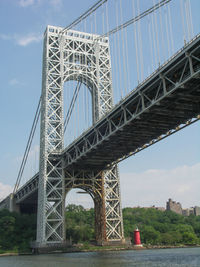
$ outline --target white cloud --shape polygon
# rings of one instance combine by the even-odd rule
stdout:
[[[22,46],[26,46],[32,43],[37,43],[41,41],[42,39],[42,35],[40,34],[31,33],[23,36],[21,36],[16,34],[12,35],[10,35],[0,34],[0,39],[5,40],[9,40],[14,41],[17,45]]]
[[[47,1],[43,0],[19,0],[19,6],[24,7],[33,6],[33,5],[37,7],[41,5],[42,5],[42,4],[47,6],[48,4],[52,6],[54,8],[59,8],[57,9],[61,8],[62,4],[62,0],[45,0]]]
[[[22,46],[26,46],[32,43],[37,43],[41,41],[42,39],[42,35],[30,34],[29,34],[25,36],[16,36],[15,39],[18,45]]]
[[[35,1],[33,0],[20,0],[19,3],[20,6],[22,7],[26,7],[34,4]]]
[[[122,207],[131,207],[138,206],[142,207],[144,206],[149,207],[153,205],[159,206],[166,207],[166,201],[170,198],[176,201],[181,203],[183,208],[188,208],[192,206],[200,206],[200,196],[199,192],[200,184],[200,180],[199,176],[200,170],[200,163],[190,166],[185,165],[172,169],[167,170],[163,169],[150,169],[146,171],[139,173],[120,173],[121,189]],[[78,205],[82,205],[87,208],[93,207],[93,202],[90,196],[86,194],[77,194],[78,189],[70,191],[66,198],[66,205],[73,203]]]
[[[4,40],[8,40],[12,39],[12,37],[6,34],[0,34],[0,39]]]
[[[122,203],[123,207],[128,206],[149,206],[153,205],[166,207],[166,201],[170,198],[181,203],[183,208],[187,208],[195,205],[200,206],[200,196],[199,192],[200,184],[200,180],[199,176],[200,170],[200,163],[190,166],[182,166],[169,170],[163,170],[155,169],[146,171],[141,173],[122,173],[120,178],[121,182],[121,191]]]
[[[53,7],[58,8],[60,8],[62,5],[62,0],[51,0],[50,3]]]
[[[15,78],[14,78],[10,80],[9,83],[12,87],[13,86],[20,84],[20,82]]]
[[[66,206],[70,204],[81,205],[85,208],[89,208],[94,207],[94,203],[92,198],[89,194],[77,193],[78,192],[86,192],[80,189],[73,189],[67,194],[66,198],[65,203]]]
[[[13,188],[9,185],[5,185],[7,184],[0,183],[0,202],[2,200],[10,194],[13,190]]]

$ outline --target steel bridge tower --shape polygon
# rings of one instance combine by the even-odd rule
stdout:
[[[40,157],[38,201],[37,234],[36,247],[64,246],[65,242],[65,198],[67,193],[73,188],[80,188],[85,190],[93,198],[95,210],[95,225],[96,239],[98,244],[106,244],[124,241],[123,225],[120,195],[119,175],[117,165],[108,170],[88,169],[73,169],[73,167],[67,168],[64,159],[61,154],[64,148],[64,129],[63,106],[63,89],[64,83],[71,80],[75,80],[86,85],[91,94],[92,100],[92,104],[93,124],[97,121],[109,111],[113,105],[113,98],[111,72],[111,64],[109,46],[109,41],[107,37],[101,38],[97,35],[69,30],[64,32],[61,27],[48,26],[44,36],[43,61],[42,96],[41,111]]]

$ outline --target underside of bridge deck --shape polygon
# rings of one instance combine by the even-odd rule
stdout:
[[[66,148],[63,154],[66,164],[66,169],[101,170],[109,167],[112,163],[125,158],[131,154],[133,154],[152,143],[156,142],[172,132],[177,131],[183,125],[189,125],[191,119],[196,118],[200,113],[200,36],[197,36],[195,40],[185,47],[178,53],[166,64],[161,67],[148,79],[122,101],[109,113],[95,125],[78,139],[70,146]]]

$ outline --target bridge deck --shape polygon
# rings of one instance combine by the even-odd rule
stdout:
[[[69,170],[103,170],[113,163],[135,153],[143,148],[156,142],[173,131],[179,130],[179,126],[188,122],[188,120],[197,117],[200,113],[200,36],[197,36],[187,45],[134,90],[91,128],[85,132],[59,155],[52,155],[52,157],[58,157],[62,156],[65,160],[65,168]],[[23,202],[26,198],[34,204],[37,201],[36,198],[38,183],[38,173],[20,189],[19,189],[15,196],[18,203]]]
[[[102,170],[115,161],[135,152],[144,146],[156,140],[161,136],[166,134],[170,131],[176,129],[179,125],[184,124],[190,119],[195,118],[200,112],[200,36],[198,36],[193,40],[178,53],[166,64],[161,67],[148,79],[134,90],[110,112],[96,124],[78,139],[65,149],[62,154],[65,159],[67,169],[84,169],[82,170],[93,169]]]

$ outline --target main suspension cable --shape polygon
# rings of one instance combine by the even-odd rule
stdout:
[[[23,173],[27,160],[30,150],[32,142],[35,132],[40,115],[41,109],[40,110],[41,100],[41,96],[39,100],[39,101],[35,115],[31,129],[27,144],[25,150],[21,165],[19,170],[15,186],[13,192],[14,193],[18,190],[21,180]]]
[[[72,112],[74,108],[75,103],[77,99],[81,86],[81,82],[79,80],[78,82],[72,98],[69,109],[68,110],[67,114],[65,118],[64,125],[64,132],[65,132],[68,125],[69,121],[71,117]]]
[[[136,22],[146,16],[163,6],[172,1],[173,0],[163,0],[161,1],[155,5],[143,12],[135,17],[120,25],[115,28],[104,34],[99,36],[97,39],[97,40],[102,38],[107,37],[126,27]]]
[[[100,0],[97,2],[85,12],[74,21],[66,27],[60,32],[61,35],[65,33],[64,32],[68,31],[70,29],[75,26],[90,15],[100,7],[106,2],[109,0]]]

